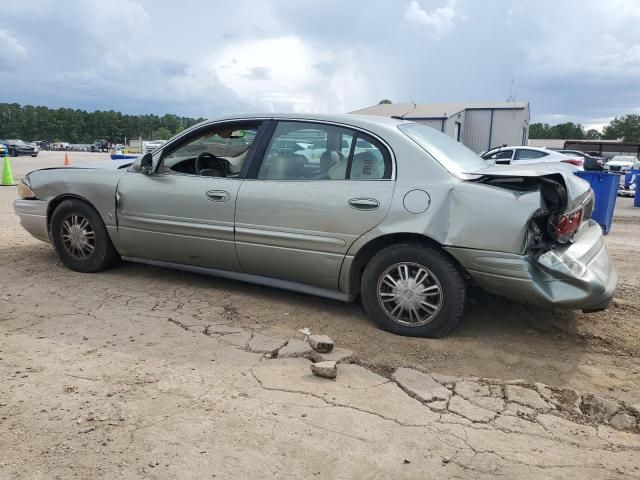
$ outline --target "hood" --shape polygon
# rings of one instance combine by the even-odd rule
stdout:
[[[123,160],[107,160],[94,162],[82,163],[73,166],[73,168],[80,168],[103,169],[107,169],[111,170],[116,169],[122,169],[127,168],[132,165],[134,159],[125,159]]]
[[[68,170],[73,169],[90,169],[113,170],[126,169],[132,165],[133,161],[134,160],[129,159],[125,160],[109,160],[74,164],[69,166],[54,167],[39,169],[40,170],[49,170],[64,169]]]
[[[553,183],[562,185],[565,198],[563,202],[568,209],[582,202],[591,190],[588,182],[576,176],[574,172],[578,171],[573,165],[561,163],[549,163],[547,164],[529,164],[521,166],[495,165],[476,172],[470,172],[470,175],[479,176],[472,181],[479,181],[485,183],[490,183],[497,186],[510,184],[515,185],[520,182],[524,188],[541,183]]]

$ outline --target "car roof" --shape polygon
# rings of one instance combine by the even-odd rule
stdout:
[[[504,150],[511,149],[515,150],[522,149],[526,149],[545,152],[546,153],[553,152],[555,151],[545,148],[538,147],[524,146],[505,146],[501,147],[495,147],[485,153],[488,153],[499,150]]]
[[[229,115],[222,117],[209,119],[202,122],[198,125],[205,125],[208,123],[230,120],[274,119],[279,120],[301,120],[331,122],[339,123],[362,127],[371,126],[382,126],[386,127],[399,125],[403,123],[413,123],[409,119],[405,120],[381,116],[352,114],[328,114],[306,113],[254,113],[250,114],[245,114]]]

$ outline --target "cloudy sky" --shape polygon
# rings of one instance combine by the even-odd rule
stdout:
[[[168,113],[209,117],[246,111],[350,111],[389,98],[396,102],[504,101],[513,92],[517,100],[531,101],[532,121],[558,122],[578,121],[589,126],[600,126],[613,116],[640,112],[640,0],[325,0],[319,1],[263,0],[0,0],[0,101],[92,109],[113,109],[131,113]]]

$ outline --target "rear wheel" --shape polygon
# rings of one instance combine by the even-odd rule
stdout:
[[[447,335],[461,320],[466,298],[466,288],[464,279],[456,264],[442,251],[434,247],[417,244],[407,243],[388,247],[374,256],[365,269],[362,279],[362,289],[361,293],[364,307],[370,317],[383,329],[400,335],[438,338]]]
[[[102,220],[97,212],[90,205],[78,200],[64,200],[55,210],[51,219],[51,236],[55,250],[65,265],[72,270],[87,273],[93,273],[109,267],[117,261],[118,255],[112,244]]]

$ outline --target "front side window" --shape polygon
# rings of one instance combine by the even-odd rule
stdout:
[[[258,180],[377,180],[391,178],[391,158],[387,150],[376,140],[365,134],[346,128],[322,124],[295,122],[279,122],[268,146],[258,173]],[[311,145],[305,149],[303,145]]]
[[[518,149],[516,151],[515,160],[519,160],[536,159],[544,157],[548,155],[548,153],[536,150],[526,149]]]
[[[260,127],[260,123],[226,124],[205,129],[176,146],[172,146],[163,154],[159,171],[165,173],[175,173],[205,176],[238,178],[242,168]]]

